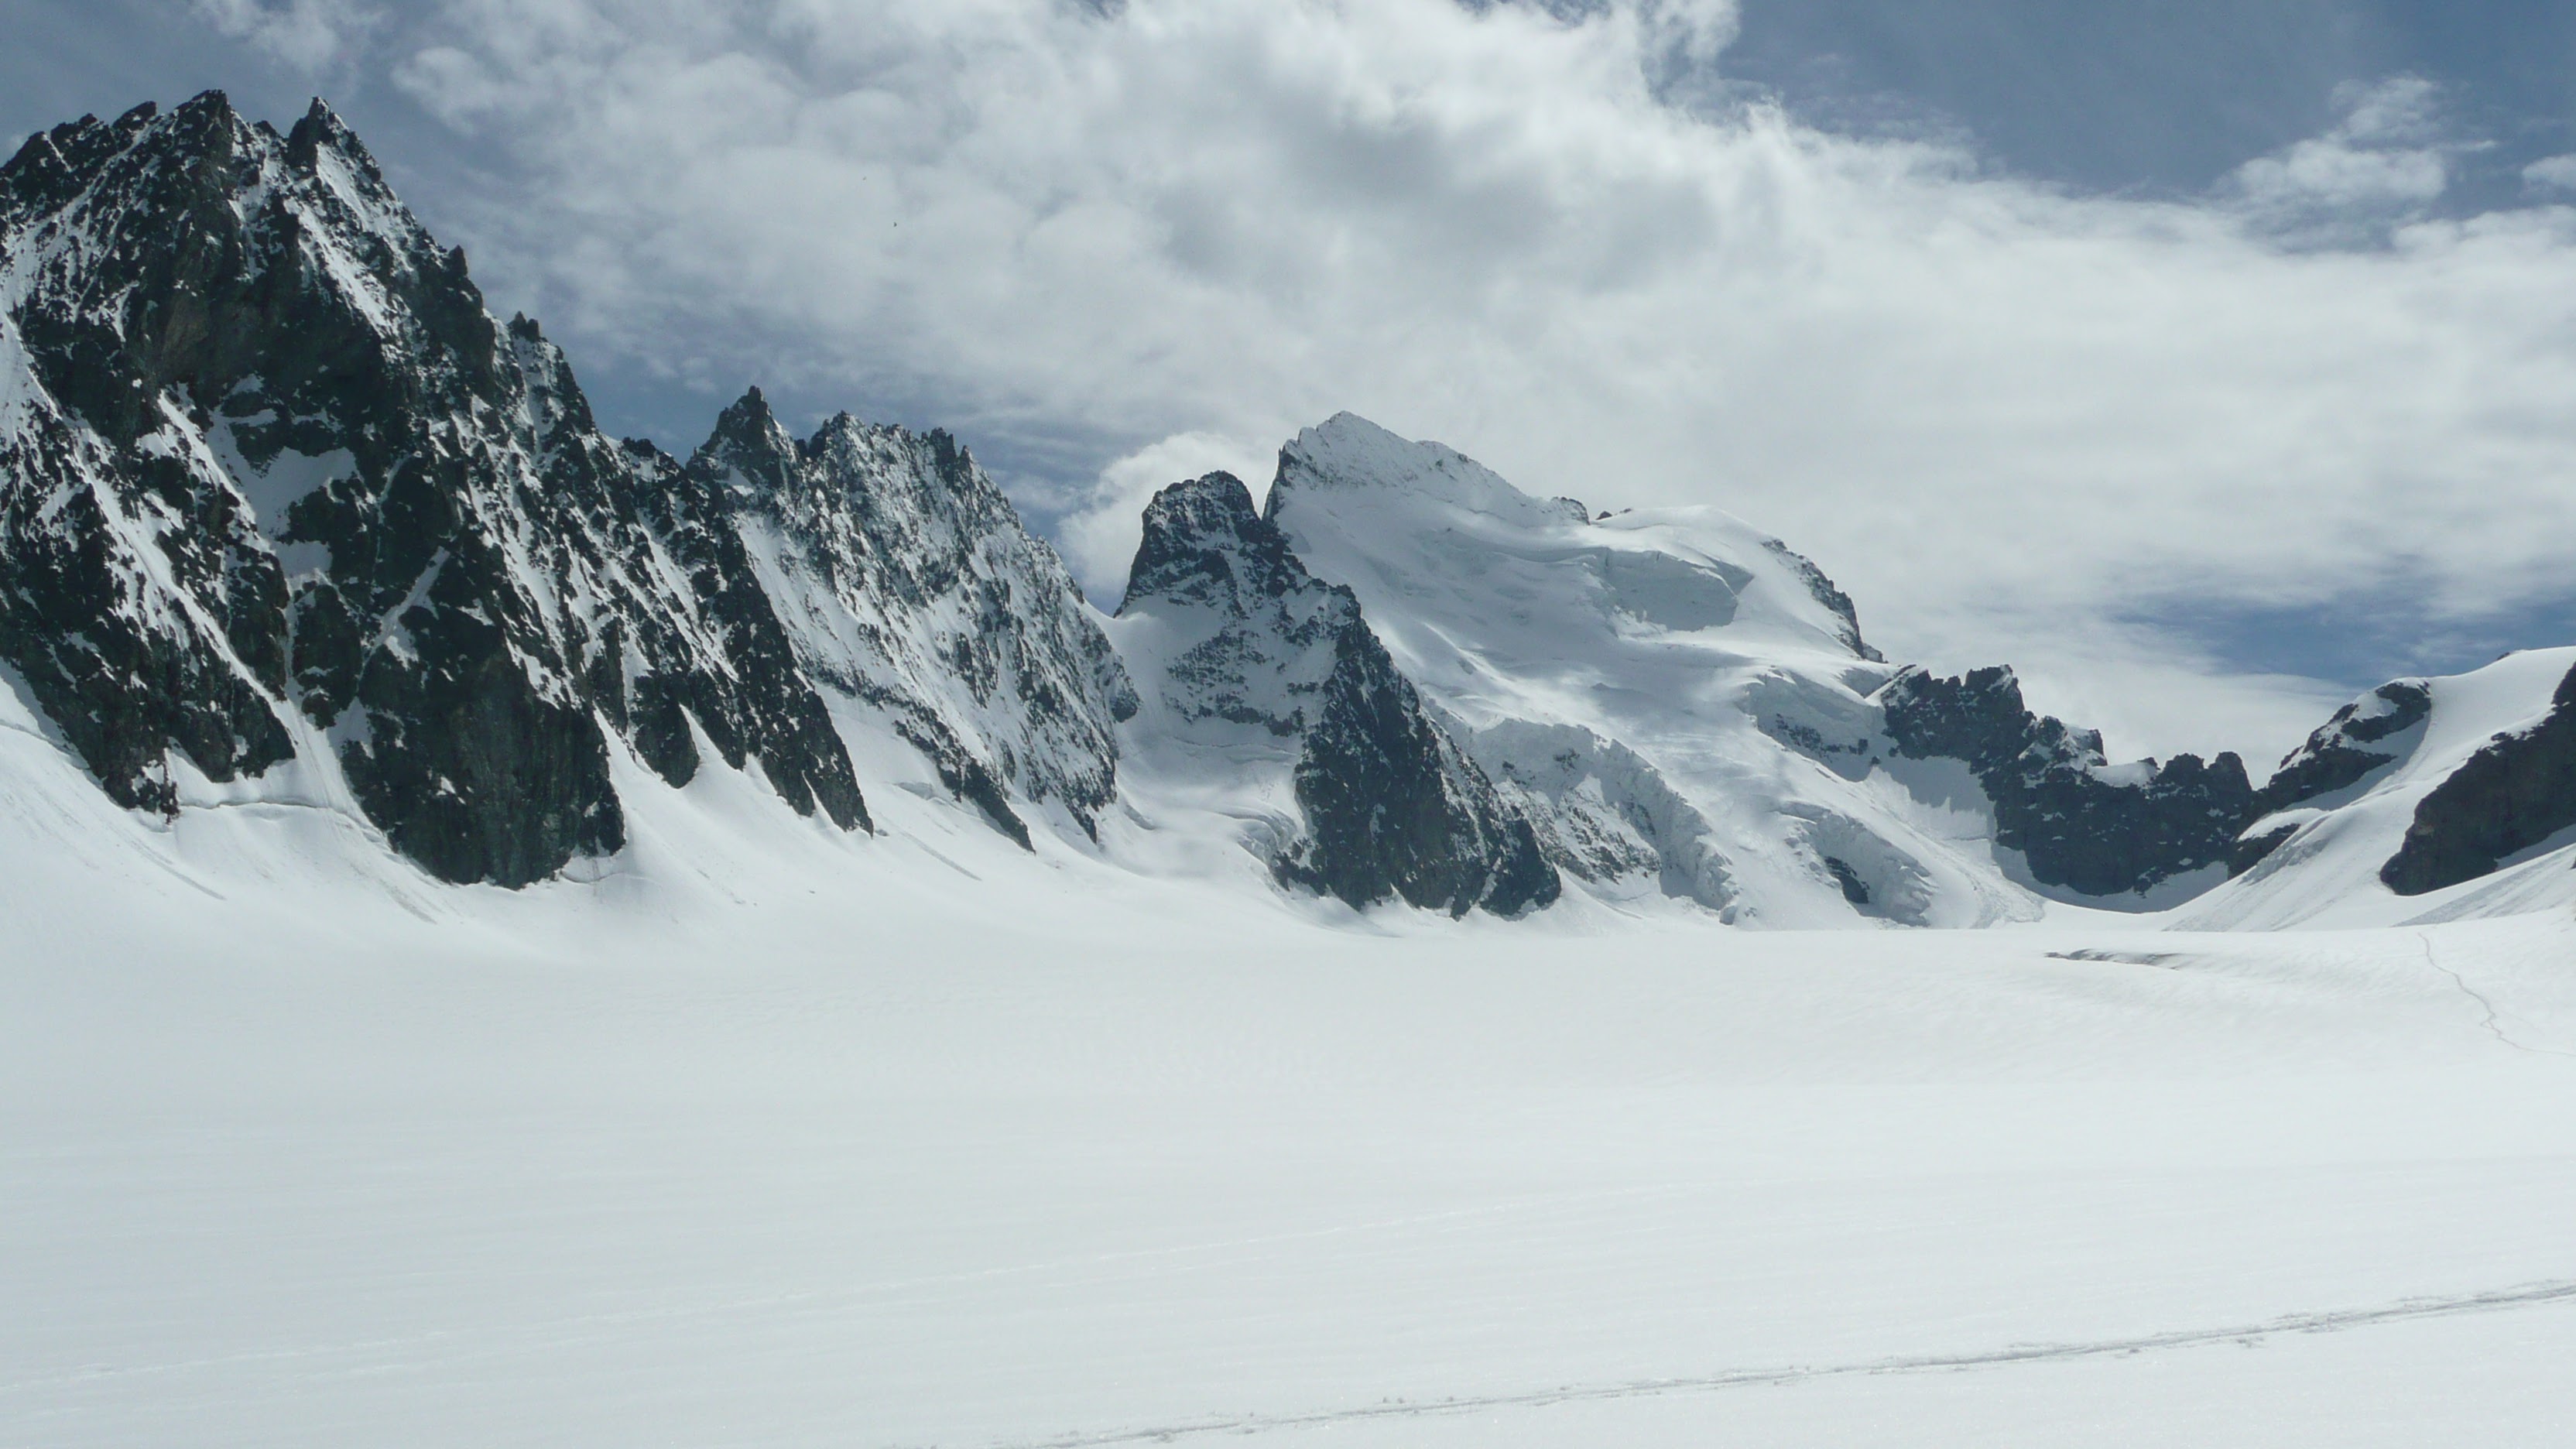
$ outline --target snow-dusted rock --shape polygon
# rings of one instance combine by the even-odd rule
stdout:
[[[1368,625],[1351,591],[1313,578],[1233,476],[1219,473],[1167,487],[1151,501],[1122,607],[1134,663],[1156,706],[1142,722],[1205,748],[1221,770],[1250,773],[1277,769],[1286,746],[1297,750],[1289,773],[1300,818],[1287,836],[1267,842],[1278,877],[1363,906],[1394,898],[1457,915],[1476,907],[1507,916],[1555,900],[1560,885],[1529,823],[1449,734],[1435,723]]]
[[[2352,796],[2368,778],[2403,759],[2415,743],[2430,712],[2432,695],[2426,680],[2395,680],[2345,705],[2281,762],[2256,798],[2258,822],[2242,832],[2231,853],[2230,874],[2242,874],[2295,834],[2301,821]]]
[[[2528,727],[2498,732],[2419,802],[2399,849],[2380,870],[2381,881],[2401,896],[2416,896],[2488,875],[2511,856],[2576,838],[2576,665],[2572,665],[2553,692],[2549,714]]]
[[[291,757],[322,757],[393,845],[445,878],[523,884],[623,840],[602,719],[675,779],[697,764],[679,709],[735,764],[754,757],[787,800],[854,828],[867,818],[847,757],[818,697],[787,671],[784,635],[762,601],[739,590],[739,559],[673,557],[692,505],[654,497],[657,469],[598,435],[562,358],[524,321],[503,330],[484,309],[459,252],[441,250],[397,202],[364,149],[320,103],[284,137],[207,93],[163,118],[144,107],[112,124],[85,120],[33,139],[8,166],[0,238],[0,370],[9,399],[0,419],[0,554],[10,575],[0,647],[112,794],[131,806],[171,810],[170,755],[217,781],[261,773]]]
[[[1888,754],[1869,695],[1892,673],[1862,640],[1851,601],[1812,564],[1775,539],[1710,508],[1657,509],[1597,515],[1572,498],[1538,499],[1440,444],[1410,442],[1347,413],[1303,432],[1284,448],[1265,512],[1315,575],[1352,588],[1393,658],[1502,789],[1525,809],[1558,867],[1606,898],[1670,895],[1751,924],[1826,925],[1865,919],[1964,925],[2035,914],[2038,900],[2002,878],[1984,823],[1941,802],[1925,803],[1876,765]]]
[[[1133,701],[1118,663],[1057,559],[951,440],[836,420],[802,446],[786,439],[754,394],[691,464],[601,436],[563,355],[528,320],[494,321],[455,251],[441,250],[393,196],[364,147],[320,104],[283,137],[209,92],[164,118],[146,106],[111,124],[89,119],[32,139],[0,175],[0,654],[119,803],[167,813],[178,805],[173,762],[214,783],[254,779],[297,759],[297,790],[337,791],[397,849],[448,880],[525,884],[624,841],[609,735],[674,785],[696,775],[702,747],[846,829],[870,824],[843,730],[889,728],[922,749],[952,788],[1025,843],[1014,795],[1087,828],[1115,791],[1113,717]]]
[[[1735,894],[1724,861],[1709,843],[1710,823],[1635,751],[1576,725],[1507,720],[1470,733],[1466,745],[1501,791],[1519,803],[1538,831],[1543,852],[1562,870],[1586,881],[1649,880],[1664,893],[1719,910],[1731,902]]]
[[[2201,928],[2383,925],[2576,904],[2576,704],[2576,647],[2518,652],[2465,675],[2395,681],[2351,702],[2284,762],[2262,794],[2268,811],[2245,828],[2238,849],[2248,862],[2238,875],[2176,913],[2176,924]]]
[[[945,785],[1025,845],[1029,837],[1009,798],[1057,805],[1087,834],[1116,793],[1116,721],[1135,712],[1134,690],[1070,575],[1050,546],[1028,534],[1008,500],[946,432],[918,435],[837,415],[806,441],[792,440],[755,389],[725,412],[688,467],[693,478],[727,498],[762,587],[786,623],[797,657],[819,686],[880,710],[896,731],[931,759]]]

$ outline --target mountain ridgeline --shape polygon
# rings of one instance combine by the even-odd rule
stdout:
[[[1342,414],[1284,446],[1265,504],[1225,473],[1172,484],[1149,503],[1123,600],[1105,617],[955,439],[836,416],[798,438],[751,388],[687,457],[601,434],[564,355],[530,319],[492,316],[466,267],[404,208],[363,146],[320,101],[283,135],[212,94],[35,135],[0,170],[0,665],[102,791],[145,817],[260,799],[343,810],[438,880],[519,888],[626,849],[636,811],[720,765],[837,833],[873,833],[887,786],[947,799],[1015,846],[1143,860],[1146,837],[1183,826],[1215,832],[1281,891],[1513,918],[1581,891],[1618,909],[1661,900],[1749,925],[1979,925],[2034,916],[2047,898],[2143,911],[2189,897],[2213,919],[2280,919],[2301,891],[2451,900],[2549,865],[2576,833],[2576,656],[2511,659],[2475,676],[2391,683],[2347,705],[2258,787],[2235,755],[2112,764],[2099,736],[2030,712],[2009,669],[1946,678],[1889,664],[1863,640],[1852,599],[1788,545],[1707,508],[1612,512],[1524,494],[1464,456]]]
[[[1391,897],[1456,914],[1477,907],[1507,916],[1555,901],[1561,886],[1527,819],[1497,792],[1483,771],[1427,713],[1414,685],[1397,670],[1350,588],[1318,582],[1303,566],[1274,522],[1255,511],[1247,486],[1229,474],[1217,473],[1163,489],[1149,504],[1120,615],[1152,617],[1172,633],[1154,681],[1166,709],[1185,735],[1253,729],[1298,746],[1291,777],[1307,833],[1272,863],[1277,877],[1361,906]]]
[[[0,173],[11,335],[0,516],[0,652],[112,796],[137,809],[177,809],[180,769],[225,783],[297,761],[327,761],[391,845],[443,879],[523,885],[624,841],[611,749],[684,786],[710,750],[731,768],[752,766],[792,808],[855,831],[871,824],[834,706],[863,700],[932,757],[958,793],[1024,840],[1005,782],[1086,822],[1115,790],[1110,724],[1126,685],[1066,572],[953,441],[835,420],[807,442],[788,440],[754,390],[689,462],[600,434],[565,359],[529,320],[490,317],[458,251],[440,249],[393,197],[365,149],[320,103],[282,137],[208,94],[163,117],[145,106],[110,124],[90,119],[32,138]]]

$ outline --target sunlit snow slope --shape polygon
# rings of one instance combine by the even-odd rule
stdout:
[[[1998,840],[1996,786],[2009,783],[2058,835],[2156,829],[2159,799],[2236,766],[2105,762],[2097,738],[2021,714],[2017,692],[1979,694],[1977,679],[1947,707],[1965,711],[1949,734],[2004,733],[1983,780],[1969,763],[1988,738],[1909,751],[1883,705],[1896,672],[1863,643],[1850,599],[1788,546],[1712,508],[1595,512],[1572,499],[1535,499],[1446,446],[1406,441],[1345,413],[1285,446],[1266,511],[1316,576],[1354,589],[1371,626],[1496,782],[1526,807],[1560,867],[1604,900],[1696,902],[1739,924],[1977,926],[2032,919],[2069,906],[2172,911],[2193,926],[2364,923],[2503,913],[2575,901],[2576,753],[2546,739],[2524,750],[2512,781],[2458,807],[2483,827],[2501,812],[2566,808],[2569,818],[2500,856],[2502,876],[2475,858],[2436,885],[2400,895],[2378,877],[2403,844],[2420,803],[2498,735],[2526,734],[2547,721],[2576,649],[2521,654],[2471,675],[2428,683],[2433,723],[2333,752],[2340,722],[2285,765],[2277,810],[2238,775],[2203,868],[2176,874],[2143,891],[2097,894],[2042,885],[2021,851]],[[2307,827],[2230,883],[2226,842],[2249,816],[2248,838]],[[2350,759],[2367,778],[2329,790],[2291,791],[2291,783],[2334,784],[2316,768]],[[1919,671],[1895,687],[1924,695]]]
[[[2506,852],[2484,873],[2436,890],[2401,894],[2387,878],[2426,802],[2481,755],[2511,758],[2534,733],[2571,714],[2559,700],[2576,694],[2576,648],[2518,652],[2468,675],[2396,683],[2356,701],[2284,764],[2283,777],[2310,760],[2344,760],[2346,768],[2318,779],[2328,788],[2259,819],[2245,834],[2269,847],[2258,864],[2173,916],[2189,928],[2276,927],[2306,924],[2375,925],[2505,914],[2576,902],[2576,797],[2566,801],[2565,816],[2535,820],[2529,843]],[[2576,783],[2576,768],[2560,767],[2567,780]],[[2374,731],[2373,720],[2397,727]]]
[[[1691,916],[1624,916],[1579,893],[1527,919],[1325,911],[1293,896],[1125,869],[1040,832],[1027,852],[936,791],[878,790],[873,837],[798,815],[756,777],[713,762],[683,788],[615,756],[630,838],[600,877],[507,889],[435,883],[328,809],[274,800],[184,808],[170,824],[116,808],[22,710],[0,737],[0,1443],[40,1446],[825,1446],[1810,1444],[1842,1446],[2551,1444],[2575,1414],[2576,924],[2562,912],[2403,931],[2185,934],[2113,919],[1982,932],[1727,932]]]

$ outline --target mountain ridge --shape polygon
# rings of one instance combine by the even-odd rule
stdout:
[[[799,440],[751,387],[686,459],[601,433],[567,359],[529,318],[491,315],[459,249],[442,249],[393,194],[365,147],[320,100],[284,135],[209,91],[164,115],[151,106],[34,135],[0,171],[0,661],[100,789],[123,808],[167,817],[215,795],[332,800],[437,879],[524,887],[629,847],[620,757],[683,789],[713,760],[836,831],[873,832],[872,790],[935,792],[1024,852],[1046,837],[1107,860],[1134,860],[1144,833],[1180,830],[1249,854],[1275,886],[1341,902],[1521,917],[1578,890],[1619,910],[1676,909],[1752,926],[1997,926],[2072,905],[2250,923],[2552,897],[2532,870],[2576,844],[2576,657],[2384,686],[2343,709],[2257,788],[2235,754],[2113,764],[2095,735],[2029,711],[2008,668],[1944,678],[1891,663],[1864,640],[1853,599],[1789,544],[1711,508],[1610,511],[1525,494],[1463,454],[1341,413],[1287,441],[1265,504],[1224,473],[1157,493],[1118,610],[1104,617],[957,439],[834,416]]]

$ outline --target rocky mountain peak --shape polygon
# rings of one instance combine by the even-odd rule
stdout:
[[[315,96],[307,110],[286,135],[285,150],[289,162],[309,172],[317,168],[326,149],[355,168],[360,175],[377,188],[384,188],[384,178],[373,156],[324,99]]]
[[[1279,737],[1301,736],[1315,717],[1316,700],[1347,641],[1367,632],[1352,591],[1313,578],[1276,525],[1254,510],[1245,484],[1220,471],[1166,487],[1150,501],[1119,615],[1152,617],[1195,642],[1169,659],[1162,691],[1167,708],[1181,721],[1218,720],[1259,727]]]
[[[792,439],[756,387],[725,411],[687,469],[703,486],[734,500],[741,537],[782,616],[803,670],[831,691],[852,699],[931,762],[944,786],[1023,846],[1032,839],[1011,797],[1063,811],[1069,823],[1088,833],[1116,791],[1116,721],[1135,711],[1135,696],[1126,674],[1055,551],[1029,533],[1007,498],[953,437],[835,415],[802,442]]]
[[[1253,505],[1248,487],[1232,474],[1219,471],[1161,489],[1146,506],[1142,534],[1119,610],[1122,614],[1141,598],[1158,597],[1217,606],[1239,617],[1249,612],[1255,597],[1277,597],[1296,587],[1302,567],[1295,569],[1283,535]]]
[[[1476,908],[1510,916],[1554,900],[1562,887],[1526,817],[1437,721],[1366,622],[1352,590],[1314,578],[1273,521],[1254,510],[1247,486],[1220,471],[1166,487],[1151,500],[1119,615],[1152,627],[1138,638],[1166,726],[1259,770],[1267,741],[1294,742],[1298,751],[1289,779],[1303,827],[1272,859],[1277,878],[1362,907],[1391,899],[1459,915]]]
[[[697,450],[696,458],[720,472],[731,472],[733,487],[758,495],[774,496],[796,487],[801,456],[797,442],[778,419],[757,385],[719,413],[708,439]]]

